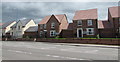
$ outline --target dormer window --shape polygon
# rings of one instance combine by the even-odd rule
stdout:
[[[55,23],[53,23],[55,22],[51,23],[51,28],[55,28]]]
[[[82,21],[80,20],[77,21],[78,26],[82,26]]]
[[[87,23],[88,21],[88,26],[91,26],[92,24],[92,20],[88,20]]]

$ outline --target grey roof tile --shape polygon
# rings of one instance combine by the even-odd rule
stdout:
[[[38,31],[38,26],[31,26],[33,27],[29,27],[25,32],[34,32]]]

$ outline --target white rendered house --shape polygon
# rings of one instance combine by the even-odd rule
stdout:
[[[35,24],[34,20],[30,19],[26,19],[24,20],[20,20],[15,24],[11,27],[11,31],[10,34],[11,34],[13,38],[22,38],[24,33],[28,28],[32,26],[36,26],[36,22]]]
[[[2,26],[2,36],[8,36],[5,34],[10,33],[11,28],[10,27],[14,25],[15,23],[16,25],[16,21],[11,21],[4,23]]]

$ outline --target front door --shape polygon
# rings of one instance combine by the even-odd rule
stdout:
[[[82,31],[80,30],[78,30],[79,34],[78,33],[79,37],[82,37]]]
[[[78,28],[77,31],[77,37],[80,38],[81,38],[83,34],[82,33],[82,28]]]

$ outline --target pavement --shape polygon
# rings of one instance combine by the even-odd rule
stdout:
[[[90,61],[97,60],[118,60],[118,46],[101,45],[83,44],[73,44],[69,43],[71,44],[67,43],[68,44],[64,43],[50,43],[44,42],[46,43],[42,42],[29,42],[13,41],[15,42],[9,41],[4,41],[2,44],[2,59],[5,60],[86,60]]]
[[[112,45],[104,45],[96,44],[98,45],[94,44],[78,44],[66,43],[61,43],[61,45],[67,45],[74,46],[78,46],[91,47],[95,47],[108,48],[118,48],[119,50],[120,46]]]

